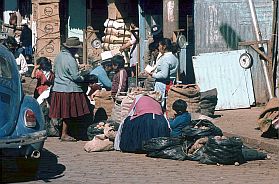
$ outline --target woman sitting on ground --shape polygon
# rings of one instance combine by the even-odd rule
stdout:
[[[126,152],[133,152],[138,153],[143,152],[142,147],[142,143],[152,138],[161,137],[170,137],[170,129],[168,123],[163,114],[162,108],[159,102],[151,97],[147,96],[137,95],[133,103],[130,108],[128,116],[124,121],[121,132],[120,138],[120,142],[119,146],[121,151]]]
[[[175,116],[175,118],[170,120],[171,134],[172,137],[177,137],[181,136],[182,129],[188,125],[191,121],[191,117],[190,113],[188,113],[186,109],[187,109],[187,104],[184,100],[180,99],[178,99],[173,103],[172,108],[176,113]]]

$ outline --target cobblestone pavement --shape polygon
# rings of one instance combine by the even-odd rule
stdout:
[[[84,142],[80,141],[75,143],[61,142],[56,138],[48,138],[45,144],[39,169],[38,175],[36,180],[29,180],[25,178],[19,178],[17,172],[6,171],[5,177],[10,182],[43,183],[49,182],[56,183],[65,183],[69,184],[84,183],[92,183],[96,184],[109,183],[162,183],[247,183],[265,183],[263,184],[275,183],[279,181],[279,162],[278,155],[272,155],[270,160],[253,161],[237,166],[227,166],[205,165],[190,161],[178,161],[162,159],[157,159],[149,158],[142,154],[130,154],[113,151],[109,152],[102,152],[88,153],[83,150]]]

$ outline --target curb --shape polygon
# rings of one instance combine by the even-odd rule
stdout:
[[[272,144],[265,141],[260,140],[248,137],[237,135],[232,133],[224,132],[223,133],[224,135],[230,137],[240,137],[242,139],[243,143],[250,146],[254,148],[263,150],[269,153],[279,154],[279,141],[278,139],[278,144]]]

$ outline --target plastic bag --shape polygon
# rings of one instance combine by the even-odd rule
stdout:
[[[185,159],[187,156],[185,152],[184,151],[183,146],[179,145],[174,145],[176,146],[171,146],[161,150],[151,152],[147,154],[148,157],[159,158],[169,159],[176,160],[185,160]]]
[[[240,163],[240,164],[245,162],[244,158],[242,154],[242,146],[243,144],[240,138],[234,137],[227,138],[219,136],[214,136],[216,137],[209,137],[208,141],[205,145],[202,150],[202,155],[199,161],[200,163],[209,164],[218,164],[216,163],[223,164],[227,164],[225,165],[233,164],[236,162]]]
[[[208,120],[204,119],[200,119],[202,120],[192,120],[189,126],[186,126],[186,127],[182,129],[182,137],[184,137],[188,140],[190,140],[194,141],[200,138],[210,136],[222,136],[223,134],[221,129]]]
[[[259,151],[255,149],[250,148],[246,146],[243,146],[242,149],[242,153],[245,161],[259,160],[263,160],[267,158],[267,154]]]
[[[179,138],[169,137],[160,137],[156,138],[153,138],[149,140],[143,142],[143,150],[147,152],[148,153],[160,150],[162,150],[168,147],[172,146],[181,145],[183,142],[183,140]]]

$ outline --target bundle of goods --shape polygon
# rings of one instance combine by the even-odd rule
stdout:
[[[200,113],[202,114],[210,117],[214,116],[215,108],[217,104],[218,99],[217,96],[217,90],[215,87],[214,89],[203,92],[200,92]]]
[[[104,29],[105,36],[102,37],[102,45],[104,50],[106,51],[115,50],[119,50],[122,45],[126,43],[130,40],[130,36],[131,34],[129,30],[129,26],[127,25],[126,24],[123,19],[117,19],[115,20],[107,19],[104,24],[105,30]]]
[[[112,111],[112,114],[110,119],[114,120],[120,123],[126,118],[129,112],[130,107],[134,100],[137,94],[138,95],[146,95],[151,97],[155,99],[156,101],[161,102],[161,96],[160,92],[154,91],[148,91],[147,89],[139,87],[135,87],[137,88],[131,88],[131,91],[125,95],[119,95],[116,99],[114,107]]]
[[[95,128],[104,134],[96,134],[92,140],[87,142],[84,147],[84,150],[88,152],[107,151],[109,151],[114,149],[113,147],[114,143],[113,142],[115,138],[117,132],[118,126],[115,126],[115,124],[113,124],[101,122]]]
[[[258,151],[244,146],[240,138],[234,137],[227,137],[223,136],[221,129],[217,127],[211,122],[207,120],[195,120],[191,122],[191,124],[183,129],[183,133],[181,137],[160,137],[151,139],[143,143],[143,147],[146,152],[148,157],[160,158],[178,160],[187,160],[198,161],[204,164],[224,164],[231,165],[233,164],[238,165],[243,163],[247,161],[256,160],[262,160],[267,158],[267,154]]]
[[[191,125],[189,125],[182,129],[182,137],[186,137],[184,138],[191,141],[196,141],[196,140],[204,137],[213,136],[222,136],[223,134],[221,129],[208,120],[204,119],[199,119],[201,120],[192,120],[190,124]]]
[[[115,100],[111,115],[111,117],[109,119],[117,122],[120,123],[122,122],[121,109],[121,104],[123,100],[127,95],[126,93],[121,93],[115,97]]]
[[[182,84],[178,84],[170,87],[170,90],[168,91],[167,104],[167,108],[168,116],[170,117],[174,117],[175,112],[172,109],[172,105],[177,99],[181,99],[187,102],[188,107],[187,110],[189,112],[200,112],[199,101],[200,103],[200,89],[198,85],[194,84],[190,84],[186,85]]]
[[[95,103],[95,110],[97,110],[99,108],[104,108],[107,114],[107,116],[110,116],[114,105],[114,102],[110,91],[100,90],[98,90],[98,91],[94,97]]]
[[[279,138],[279,98],[272,98],[267,104],[263,111],[261,113],[258,119],[258,123],[259,127],[262,132],[262,137],[266,137],[270,138],[277,137]]]
[[[109,120],[110,121],[98,122],[100,123],[90,125],[87,130],[87,135],[89,140],[91,140],[97,135],[104,134],[109,138],[114,139],[115,136],[112,135],[112,132],[109,133],[110,130],[117,130],[119,126],[118,126],[119,124],[113,121]]]
[[[244,146],[240,138],[235,137],[215,136],[210,135],[204,137],[198,136],[194,138],[188,139],[185,137],[163,137],[153,138],[147,141],[143,142],[143,148],[147,154],[148,157],[169,159],[178,160],[188,160],[197,161],[204,164],[215,164],[238,165],[243,163],[247,161],[258,160],[262,160],[267,158],[267,154],[258,151]]]

